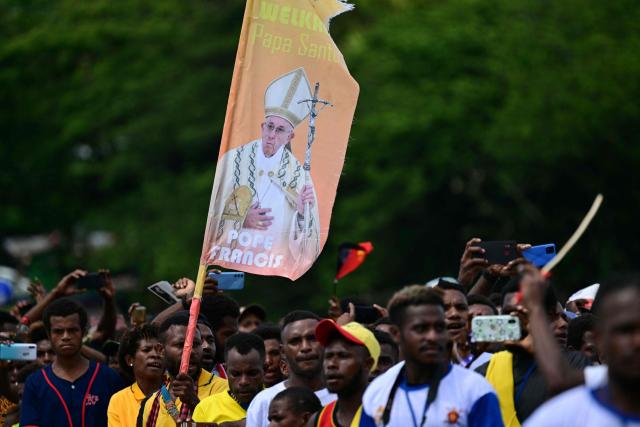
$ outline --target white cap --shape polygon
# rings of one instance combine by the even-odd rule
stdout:
[[[309,106],[305,103],[297,103],[302,100],[310,99],[312,95],[309,82],[303,68],[298,68],[279,77],[270,83],[265,92],[265,98],[264,102],[265,110],[265,117],[272,116],[278,116],[290,122],[294,128],[308,116],[309,112]]]
[[[437,277],[426,282],[425,285],[427,287],[433,288],[438,286],[441,282],[447,282],[453,284],[460,285],[460,284],[457,279],[454,278],[449,276],[443,276],[441,277]]]
[[[567,303],[581,299],[593,301],[595,298],[598,291],[600,285],[596,283],[580,290],[571,295],[567,301]]]

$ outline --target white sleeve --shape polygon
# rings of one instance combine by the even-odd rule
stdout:
[[[585,367],[584,372],[585,385],[591,389],[595,389],[605,385],[608,383],[608,367],[605,365],[600,365],[598,366],[589,366]]]
[[[564,392],[541,405],[525,422],[523,427],[563,427],[599,425],[600,424],[592,424],[580,418],[586,414],[585,410],[592,402],[585,398],[585,386],[580,386]]]
[[[560,419],[562,418],[563,408],[558,408],[555,402],[551,401],[541,406],[529,416],[523,425],[523,427],[564,427],[564,422]]]
[[[266,427],[268,423],[268,408],[267,406],[265,410],[265,402],[268,406],[268,401],[266,401],[259,393],[253,400],[247,410],[246,423],[246,427]]]

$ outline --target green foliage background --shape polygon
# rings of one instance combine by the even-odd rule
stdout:
[[[271,310],[274,319],[292,308],[309,307],[323,312],[332,289],[337,244],[371,240],[376,247],[362,268],[340,282],[339,294],[361,295],[382,303],[395,288],[441,275],[456,275],[463,244],[470,237],[562,244],[571,234],[598,191],[605,194],[604,206],[591,228],[555,274],[555,282],[564,294],[602,279],[613,270],[635,268],[640,251],[637,215],[640,193],[635,172],[640,164],[640,54],[640,9],[634,1],[567,0],[560,2],[533,0],[359,0],[354,11],[334,19],[331,30],[361,90],[344,169],[337,196],[329,240],[315,267],[295,284],[280,278],[248,277],[246,290],[235,295],[243,303],[258,301]],[[54,279],[77,265],[92,269],[106,267],[138,276],[140,289],[154,281],[195,275],[244,7],[239,0],[143,1],[0,0],[0,130],[1,187],[0,237],[60,231],[65,238],[60,249],[27,265],[27,272]],[[70,242],[95,229],[114,232],[117,246],[89,254]],[[141,290],[138,295],[120,295],[120,299],[152,299]]]

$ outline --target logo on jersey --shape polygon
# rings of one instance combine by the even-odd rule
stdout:
[[[99,400],[99,396],[90,394],[88,394],[86,400],[85,406],[93,406],[97,404],[100,399]]]
[[[459,411],[455,409],[452,409],[447,413],[446,422],[447,423],[451,425],[458,425],[459,419],[460,421],[460,416]]]

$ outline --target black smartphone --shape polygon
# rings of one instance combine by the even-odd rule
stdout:
[[[373,323],[378,320],[381,316],[380,312],[376,308],[371,305],[364,305],[354,304],[355,312],[355,321],[364,325]]]
[[[505,265],[518,257],[517,250],[517,245],[515,241],[487,241],[485,242],[481,242],[475,245],[484,249],[486,253],[474,255],[476,258],[486,258],[490,265],[498,264],[501,265]]]
[[[95,290],[99,289],[105,286],[105,277],[103,273],[93,272],[79,278],[76,283],[76,287],[80,289]]]

